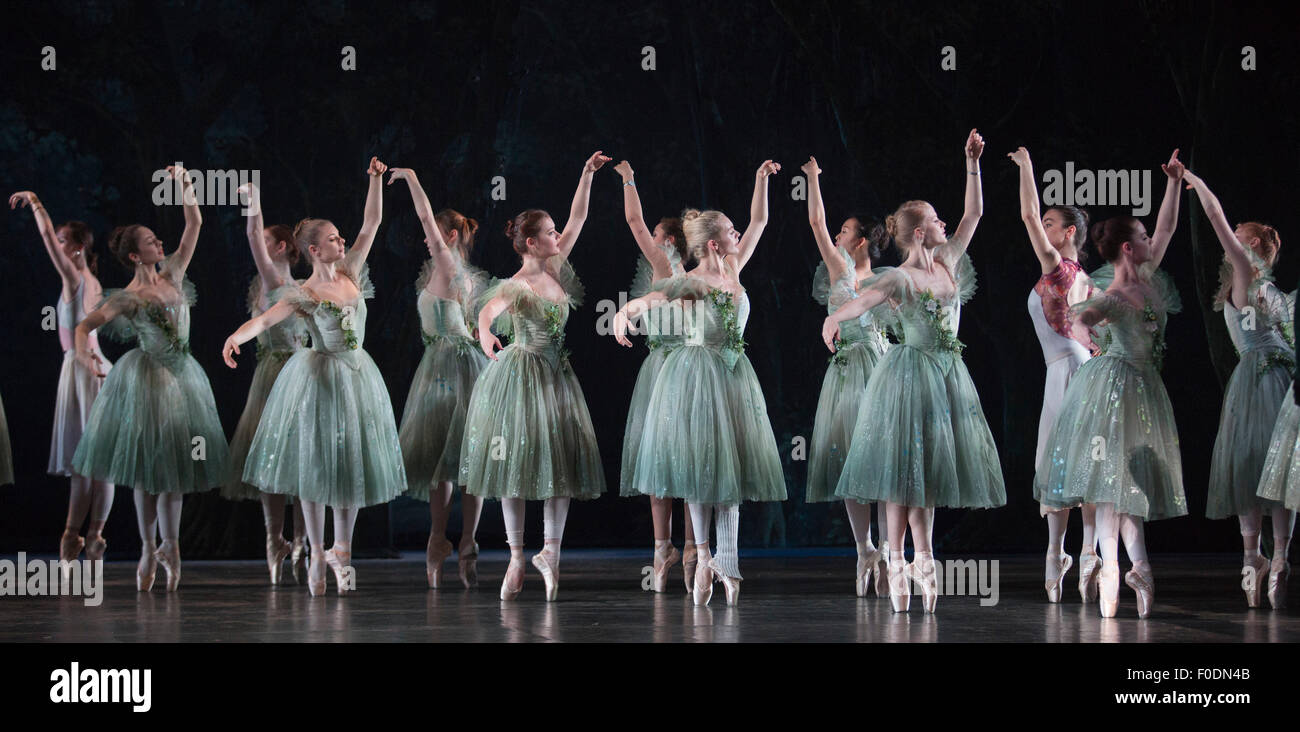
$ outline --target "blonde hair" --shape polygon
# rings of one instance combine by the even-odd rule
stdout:
[[[900,205],[894,214],[887,216],[885,222],[886,231],[898,246],[900,250],[905,252],[916,242],[912,242],[914,230],[923,224],[926,208],[931,206],[924,200],[909,200]]]
[[[721,212],[714,210],[701,211],[694,209],[686,209],[681,216],[681,224],[690,255],[697,260],[703,260],[708,250],[707,245],[709,240],[720,241],[725,230],[723,224],[727,217]]]
[[[309,247],[316,243],[321,228],[332,224],[328,220],[313,218],[304,218],[295,225],[292,234],[293,241],[304,257],[310,258]]]

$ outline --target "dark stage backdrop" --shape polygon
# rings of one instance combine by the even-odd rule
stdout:
[[[1232,220],[1265,219],[1283,232],[1279,285],[1296,285],[1297,85],[1296,28],[1268,11],[1219,2],[963,3],[718,2],[516,2],[248,4],[221,2],[32,3],[7,12],[0,52],[0,192],[35,189],[56,221],[83,218],[95,229],[104,285],[121,287],[129,278],[104,247],[110,227],[135,221],[153,226],[171,249],[183,227],[180,209],[151,205],[152,172],[178,160],[194,170],[259,169],[268,223],[327,216],[351,239],[360,225],[368,156],[417,170],[435,207],[451,206],[484,222],[473,259],[496,276],[509,276],[518,260],[500,233],[508,217],[527,207],[547,207],[562,226],[583,161],[595,150],[632,162],[648,220],[692,206],[721,208],[743,229],[755,170],[765,157],[784,165],[771,182],[771,221],[743,278],[754,304],[746,338],[785,461],[789,501],[742,511],[743,543],[749,546],[849,544],[842,506],[804,504],[805,463],[790,459],[793,438],[808,437],[828,356],[818,337],[825,311],[809,297],[817,256],[803,202],[791,199],[791,179],[811,153],[819,159],[831,225],[858,210],[882,217],[904,199],[927,198],[952,227],[962,214],[963,140],[972,126],[983,133],[985,215],[971,248],[980,290],[963,314],[964,354],[1001,453],[1010,501],[997,511],[939,511],[936,533],[940,552],[1042,551],[1045,529],[1030,494],[1044,368],[1025,304],[1039,271],[1018,215],[1016,167],[1004,155],[1025,144],[1040,172],[1065,167],[1152,170],[1152,196],[1162,193],[1161,164],[1173,149],[1218,192]],[[44,475],[60,353],[56,334],[41,329],[42,308],[54,304],[60,286],[27,211],[7,213],[0,227],[0,277],[7,299],[0,388],[12,433],[18,484],[0,489],[0,551],[55,551],[67,500],[67,481]],[[1185,197],[1178,231],[1165,262],[1188,306],[1170,321],[1164,375],[1177,415],[1191,516],[1149,526],[1152,551],[1236,550],[1237,525],[1203,519],[1208,465],[1226,376],[1235,361],[1222,321],[1208,306],[1221,252],[1197,204]],[[589,219],[572,257],[589,297],[569,321],[568,344],[591,410],[610,486],[616,486],[626,408],[645,349],[626,350],[596,332],[596,302],[627,288],[638,254],[623,219],[619,178],[610,165],[596,175]],[[237,423],[254,366],[250,351],[232,372],[219,359],[221,343],[245,317],[245,288],[254,271],[237,207],[208,206],[190,277],[197,287],[192,350],[209,375],[227,431]],[[387,194],[384,222],[370,263],[376,287],[366,345],[385,377],[399,417],[421,349],[413,284],[426,253],[406,188]],[[183,536],[187,557],[257,557],[263,552],[260,508],[208,494],[186,498]],[[614,489],[600,500],[573,505],[566,540],[571,546],[649,546],[648,502],[618,498]],[[357,551],[423,548],[428,526],[426,504],[405,499],[361,512]],[[138,548],[130,491],[120,490],[108,530],[111,556],[130,557]],[[499,503],[487,504],[479,537],[485,546],[504,545]],[[1257,70],[1242,70],[1242,46],[1255,48]],[[506,200],[491,198],[493,176],[505,177]],[[56,49],[56,69],[41,70],[44,46]],[[539,507],[532,506],[528,541],[540,533]],[[355,70],[341,69],[344,46],[355,48]],[[955,50],[956,69],[942,69],[945,45]],[[654,48],[654,69],[644,69],[646,46]]]

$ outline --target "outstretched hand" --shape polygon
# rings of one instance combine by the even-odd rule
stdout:
[[[614,166],[614,170],[621,176],[623,182],[627,182],[633,179],[634,175],[634,172],[629,162],[624,159]]]
[[[375,156],[371,157],[367,171],[367,174],[371,176],[382,176],[389,168]]]
[[[604,155],[598,150],[587,160],[584,166],[584,172],[589,172],[593,173],[600,169],[606,163],[613,159]]]
[[[810,156],[809,160],[801,166],[801,170],[809,177],[818,175],[822,172],[814,156]]]
[[[20,206],[35,206],[38,201],[36,194],[31,191],[22,191],[12,194],[9,198],[9,204],[12,210]]]
[[[1021,167],[1027,166],[1031,163],[1030,156],[1026,148],[1020,145],[1017,150],[1007,155],[1011,160]]]
[[[226,341],[223,347],[222,357],[226,365],[230,368],[236,368],[237,364],[232,355],[240,353],[240,349],[233,336],[231,336]]]
[[[395,167],[386,169],[390,176],[388,185],[391,185],[397,181],[401,180],[405,181],[409,184],[412,180],[417,180],[417,176],[413,170],[408,168],[400,168]]]
[[[1179,149],[1175,149],[1167,163],[1161,165],[1162,169],[1169,178],[1175,181],[1180,180],[1186,172],[1185,166],[1178,158]]]
[[[833,353],[837,350],[834,344],[840,333],[840,324],[828,316],[824,321],[822,331],[823,340],[829,350]]]
[[[766,178],[780,171],[781,165],[769,159],[763,162],[757,172],[756,175],[761,178]]]
[[[621,310],[616,313],[611,326],[612,328],[612,334],[618,344],[632,348],[633,344],[627,337],[628,330],[636,328],[629,321],[627,314]]]
[[[984,148],[984,140],[974,127],[969,134],[965,146],[965,155],[968,159],[975,160],[979,159]]]
[[[479,333],[479,341],[481,348],[488,358],[494,361],[499,360],[495,352],[501,349],[502,345],[497,337],[489,331]]]

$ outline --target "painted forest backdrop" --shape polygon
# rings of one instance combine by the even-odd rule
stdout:
[[[767,157],[784,165],[771,182],[771,222],[743,278],[754,304],[746,338],[786,460],[789,501],[742,511],[742,542],[749,546],[849,544],[842,507],[803,504],[805,463],[789,458],[793,438],[808,437],[828,355],[818,337],[825,311],[809,297],[817,257],[803,201],[791,200],[791,180],[810,153],[819,159],[831,224],[861,210],[882,218],[904,199],[925,198],[954,226],[962,209],[964,135],[977,126],[989,144],[983,158],[985,215],[971,248],[980,288],[961,319],[966,358],[1000,449],[1010,503],[994,512],[939,511],[939,552],[1040,551],[1045,530],[1030,495],[1044,369],[1024,301],[1039,272],[1018,216],[1016,168],[1004,155],[1025,144],[1037,168],[1152,169],[1153,217],[1164,182],[1158,167],[1174,147],[1220,196],[1231,220],[1265,219],[1283,234],[1278,284],[1295,288],[1300,217],[1297,213],[1296,28],[1266,10],[1218,2],[968,3],[764,1],[572,2],[505,0],[498,2],[314,3],[148,2],[25,3],[6,14],[0,57],[0,192],[34,189],[57,221],[82,218],[95,229],[104,286],[121,287],[129,278],[104,247],[111,226],[138,221],[154,227],[171,249],[182,228],[181,211],[151,204],[152,172],[177,160],[194,169],[259,169],[268,222],[292,223],[307,215],[331,218],[350,240],[360,224],[368,156],[416,169],[435,207],[451,206],[483,222],[474,261],[496,276],[509,276],[518,261],[500,231],[509,217],[526,207],[547,207],[562,223],[583,161],[594,149],[632,163],[649,220],[692,206],[722,208],[744,228],[754,170]],[[13,440],[18,485],[0,488],[0,551],[54,551],[66,505],[67,481],[44,475],[59,358],[58,339],[39,325],[60,287],[28,212],[9,212],[0,224],[0,286],[8,296],[0,384]],[[1236,550],[1236,523],[1204,521],[1205,483],[1225,379],[1236,361],[1220,315],[1208,307],[1222,253],[1197,203],[1185,196],[1179,229],[1164,265],[1177,281],[1187,309],[1170,320],[1164,377],[1178,416],[1191,517],[1151,525],[1148,539],[1154,552]],[[638,255],[623,219],[618,175],[603,169],[595,179],[591,214],[572,258],[589,298],[570,320],[568,345],[592,412],[610,486],[616,486],[626,407],[645,348],[627,351],[596,332],[595,302],[627,288]],[[245,317],[245,290],[254,271],[237,207],[208,207],[190,276],[198,288],[191,347],[212,382],[223,422],[232,432],[244,402],[254,359],[231,371],[219,361],[221,342]],[[385,199],[385,221],[370,262],[375,286],[366,346],[385,376],[398,415],[421,351],[413,283],[426,254],[407,191],[399,185]],[[229,503],[212,493],[187,498],[182,529],[186,557],[257,557],[262,551],[261,513],[255,502]],[[647,502],[618,498],[614,492],[573,508],[566,540],[571,546],[646,546],[650,540]],[[358,553],[423,548],[428,526],[426,504],[404,499],[360,514]],[[109,526],[110,556],[132,556],[138,546],[129,491],[121,490]],[[499,504],[488,503],[479,536],[485,548],[504,545]],[[356,70],[340,69],[342,47],[356,49]],[[505,177],[507,200],[491,199],[491,179]],[[40,69],[44,46],[56,48],[56,70]],[[1242,46],[1255,48],[1257,69],[1242,70]],[[955,48],[956,70],[941,69],[942,47]],[[655,69],[643,69],[645,46],[654,47]]]

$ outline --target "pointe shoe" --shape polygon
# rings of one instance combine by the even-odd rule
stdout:
[[[711,558],[704,561],[697,561],[696,569],[693,579],[693,601],[696,606],[707,606],[711,599],[713,588],[714,573],[710,566]]]
[[[550,551],[544,550],[532,556],[531,563],[541,573],[545,583],[546,601],[551,602],[555,601],[558,591],[558,562]]]
[[[65,532],[60,539],[60,573],[63,586],[70,584],[71,570],[70,563],[76,561],[85,545],[84,539],[76,534],[69,534]]]
[[[426,575],[429,588],[436,589],[440,586],[445,559],[450,556],[453,550],[452,544],[444,538],[440,542],[435,542],[435,538],[431,536],[426,549]]]
[[[165,541],[154,553],[158,563],[162,565],[166,573],[166,588],[168,592],[177,591],[181,577],[181,562],[178,545],[171,541]]]
[[[323,553],[325,562],[333,572],[336,582],[337,595],[354,590],[354,588],[346,587],[348,571],[351,559],[351,552],[343,552],[332,548]]]
[[[1078,588],[1083,604],[1089,604],[1096,601],[1098,596],[1098,586],[1102,564],[1099,556],[1094,552],[1080,554],[1080,574],[1078,582]]]
[[[878,597],[888,597],[890,593],[890,589],[888,575],[888,542],[882,542],[881,547],[877,551],[878,557],[877,564],[875,568],[875,591]]]
[[[680,555],[675,547],[669,546],[667,554],[655,550],[653,558],[653,572],[651,578],[651,587],[654,592],[661,593],[666,590],[668,569],[680,561]]]
[[[479,552],[479,546],[475,542],[468,551],[463,549],[460,551],[458,559],[458,574],[461,581],[465,588],[469,589],[477,586],[478,582],[476,564]]]
[[[1149,616],[1154,603],[1154,579],[1148,564],[1140,569],[1136,564],[1125,576],[1125,583],[1136,592],[1137,598],[1138,617],[1144,619]]]
[[[524,565],[521,559],[511,558],[507,571],[502,583],[500,593],[500,599],[503,601],[511,601],[517,598],[521,592],[523,587],[524,571]],[[517,570],[518,581],[517,586],[511,586],[510,581],[511,574]]]
[[[323,551],[316,550],[311,552],[310,562],[306,566],[306,579],[310,595],[314,597],[325,594],[327,590],[326,568],[327,564],[326,556]]]
[[[95,561],[102,560],[106,551],[107,541],[101,536],[96,537],[87,543],[85,547],[86,556],[88,560]]]
[[[1099,575],[1099,597],[1098,595],[1100,613],[1102,617],[1112,618],[1116,616],[1118,605],[1119,577],[1119,570],[1118,565],[1103,565]]]
[[[154,584],[157,565],[157,559],[155,555],[156,548],[152,544],[142,547],[142,555],[138,565],[136,575],[138,592],[149,592]]]
[[[726,602],[728,606],[737,606],[740,592],[741,579],[728,576],[721,572],[714,560],[709,560],[708,567],[712,573],[715,580],[722,583],[725,592]]]
[[[1243,565],[1241,572],[1243,578],[1241,584],[1246,596],[1248,607],[1255,608],[1260,606],[1264,588],[1266,584],[1270,566],[1268,560],[1261,555],[1257,555],[1251,563]]]
[[[682,553],[683,575],[687,593],[689,595],[693,595],[694,591],[694,584],[697,562],[697,550],[696,546],[693,542],[685,544]]]
[[[266,558],[272,586],[278,586],[281,580],[284,559],[291,553],[291,545],[282,537],[268,536],[266,544]]]
[[[909,583],[909,566],[904,560],[890,561],[887,567],[889,586],[889,595],[891,602],[891,606],[894,612],[908,612],[911,594]]]
[[[856,572],[855,590],[857,597],[866,597],[869,590],[872,586],[872,573],[878,571],[877,567],[880,562],[880,550],[874,549],[858,556]],[[877,586],[879,583],[879,574],[877,573]]]
[[[1275,558],[1271,565],[1267,595],[1273,609],[1283,609],[1286,605],[1287,584],[1290,572],[1290,566],[1288,562]]]
[[[926,563],[918,565],[915,560],[910,566],[910,571],[915,582],[919,585],[922,592],[923,612],[934,614],[937,603],[938,591],[937,584],[936,563],[932,558]]]
[[[1051,579],[1049,575],[1045,576],[1045,587],[1047,594],[1049,603],[1059,603],[1061,599],[1062,591],[1061,583],[1073,565],[1073,560],[1071,556],[1063,553],[1059,555],[1056,560],[1059,568],[1059,573],[1055,579]]]
[[[306,574],[308,553],[305,540],[301,537],[295,537],[291,545],[290,562],[291,571],[294,582],[298,584],[303,581],[302,576]]]

